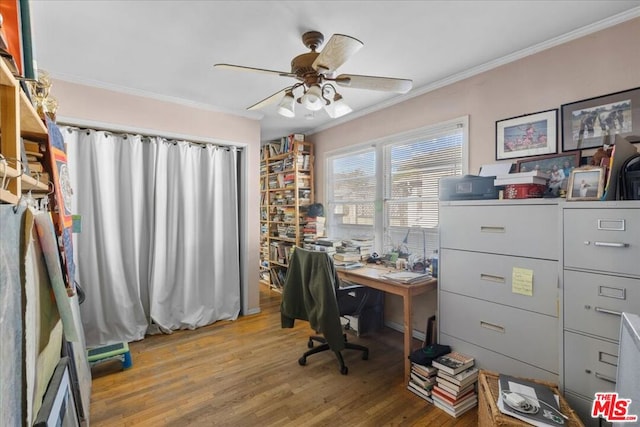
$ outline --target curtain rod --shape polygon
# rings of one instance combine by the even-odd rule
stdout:
[[[119,134],[122,135],[137,135],[148,138],[162,138],[169,142],[173,142],[184,141],[193,144],[206,146],[211,145],[226,147],[233,147],[238,151],[243,151],[244,144],[240,144],[227,141],[223,141],[195,139],[186,135],[176,135],[170,136],[166,134],[164,135],[160,133],[150,133],[149,130],[145,131],[140,131],[136,129],[120,129],[113,127],[109,127],[102,125],[95,125],[92,123],[86,123],[82,124],[69,121],[59,121],[55,124],[78,130],[92,130],[104,132],[113,135]]]

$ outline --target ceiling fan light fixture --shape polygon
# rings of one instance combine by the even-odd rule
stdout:
[[[280,102],[278,106],[278,114],[279,114],[285,117],[292,118],[295,116],[295,100],[293,94],[291,90],[287,90],[284,96]]]
[[[300,101],[305,108],[311,111],[316,111],[321,110],[326,103],[322,96],[322,90],[319,84],[312,84],[309,88],[300,99]]]
[[[331,119],[332,118],[338,118],[343,116],[352,112],[352,109],[343,101],[343,97],[338,93],[336,92],[332,102],[324,108]]]

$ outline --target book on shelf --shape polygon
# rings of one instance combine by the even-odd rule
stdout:
[[[42,172],[44,171],[43,166],[41,163],[37,162],[28,162],[29,171],[32,173],[35,172]]]
[[[551,426],[556,426],[560,424],[564,421],[560,411],[559,402],[559,397],[555,394],[551,388],[545,385],[522,379],[501,374],[500,373],[498,381],[499,395],[497,405],[500,411],[505,414],[511,416],[538,427]]]
[[[41,154],[41,145],[40,143],[23,139],[24,147],[25,147],[25,151],[29,153],[34,153]]]
[[[432,361],[432,366],[450,375],[455,375],[473,366],[475,360],[473,357],[454,351],[437,358]]]
[[[336,248],[336,247],[340,246],[342,240],[338,239],[333,239],[325,237],[321,237],[321,238],[316,239],[315,244],[318,245]]]
[[[432,399],[434,405],[448,414],[456,418],[460,416],[476,406],[477,406],[478,401],[476,396],[462,402],[458,405],[453,407],[445,403],[440,399],[434,396]]]

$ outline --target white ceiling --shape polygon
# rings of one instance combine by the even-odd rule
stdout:
[[[424,92],[443,83],[553,44],[640,15],[640,1],[597,0],[465,1],[141,1],[92,1],[32,0],[30,4],[34,45],[38,67],[47,70],[53,78],[253,117],[261,120],[262,141],[292,133],[310,133]],[[292,78],[212,68],[214,63],[229,63],[289,72],[292,57],[308,51],[301,41],[301,34],[310,30],[323,32],[326,42],[333,33],[348,34],[364,42],[364,47],[337,71],[341,73],[373,75],[413,79],[413,90],[404,95],[346,88],[340,89],[345,101],[354,109],[354,113],[332,122],[323,110],[310,119],[304,117],[305,109],[298,106],[296,118],[290,119],[277,115],[275,105],[258,111],[246,111],[247,107],[295,82]]]

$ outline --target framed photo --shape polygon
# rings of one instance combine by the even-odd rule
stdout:
[[[60,360],[51,378],[40,409],[34,423],[34,427],[55,427],[59,426],[78,427],[80,426],[76,411],[69,371],[69,357],[63,357]]]
[[[516,172],[527,172],[537,170],[548,173],[550,177],[549,182],[549,191],[557,196],[560,190],[566,190],[569,178],[572,170],[580,166],[580,156],[578,151],[570,153],[564,153],[541,156],[519,160],[517,161]]]
[[[571,153],[564,153],[548,155],[522,159],[516,161],[516,172],[524,172],[538,170],[549,172],[552,170],[554,165],[563,170],[566,178],[569,178],[570,172],[575,168],[580,166],[580,156],[578,152],[573,152]]]
[[[600,200],[604,192],[605,168],[594,166],[584,166],[582,167],[573,169],[570,176],[567,191],[567,200]]]
[[[616,135],[620,135],[632,142],[640,142],[640,87],[628,90],[561,105],[562,131],[562,151],[579,150],[603,146],[605,144],[612,145]]]
[[[520,116],[508,119],[502,120],[496,122],[496,160],[508,159],[550,154],[556,153],[557,149],[557,123],[558,109],[553,109],[532,114]]]

